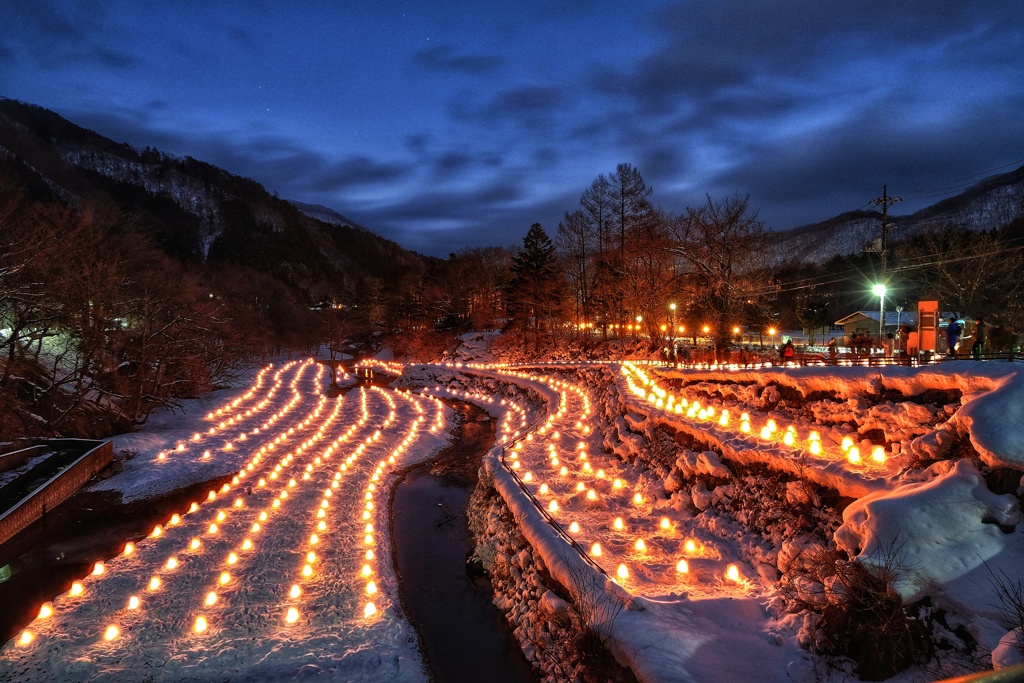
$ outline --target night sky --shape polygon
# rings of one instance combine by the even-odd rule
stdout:
[[[906,200],[895,213],[909,213],[990,174],[1024,163],[1024,7],[1019,0],[875,2],[764,0],[431,2],[98,1],[0,0],[0,95],[38,104],[116,140],[198,158],[259,181],[283,197],[327,205],[410,248],[442,257],[463,247],[518,244],[532,222],[541,222],[550,234],[595,177],[626,161],[640,168],[662,209],[678,212],[711,196],[746,195],[770,228],[781,230],[863,207],[885,185]]]

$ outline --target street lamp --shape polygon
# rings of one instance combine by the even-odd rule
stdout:
[[[873,294],[880,297],[880,309],[879,332],[879,339],[884,338],[884,299],[887,289],[884,284],[875,284],[872,289]]]
[[[771,337],[771,344],[774,349],[775,346],[775,342],[776,328],[772,327],[768,328],[768,333]]]
[[[669,303],[670,317],[670,322],[669,326],[672,331],[671,335],[671,339],[674,343],[675,333],[675,313],[677,307],[675,303]]]
[[[636,325],[635,329],[638,337],[640,336],[641,324],[644,318],[640,315],[636,315]]]

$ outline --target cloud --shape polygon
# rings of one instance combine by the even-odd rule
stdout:
[[[93,64],[117,70],[133,67],[141,62],[137,56],[122,50],[112,48],[104,37],[111,35],[108,8],[105,2],[71,3],[53,3],[48,0],[37,0],[22,4],[17,10],[5,12],[6,50],[25,56],[44,68],[55,69],[84,64]]]
[[[375,160],[363,155],[350,156],[339,160],[330,158],[288,138],[273,136],[251,136],[239,132],[179,130],[167,129],[155,124],[150,115],[151,106],[141,110],[123,109],[113,112],[86,111],[70,115],[73,120],[115,140],[124,140],[137,147],[153,146],[171,154],[191,156],[224,168],[230,172],[252,178],[284,195],[297,197],[311,193],[337,193],[395,182],[407,176],[412,170],[408,164]]]
[[[417,65],[433,71],[458,72],[469,74],[482,74],[492,72],[499,68],[504,61],[496,55],[478,54],[459,54],[453,45],[436,45],[421,50],[414,54],[413,60]]]

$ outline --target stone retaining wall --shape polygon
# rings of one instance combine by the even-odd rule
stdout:
[[[581,626],[586,621],[569,597],[569,592],[550,576],[542,559],[520,532],[511,511],[486,476],[485,468],[481,468],[479,481],[467,509],[470,530],[477,546],[475,553],[489,575],[494,591],[493,602],[506,616],[525,655],[543,682],[636,681],[632,673],[617,663],[594,633]]]

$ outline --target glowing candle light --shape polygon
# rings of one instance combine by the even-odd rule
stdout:
[[[214,591],[209,591],[205,599],[205,604],[208,606],[212,606],[217,602],[218,596]]]
[[[48,601],[41,604],[39,612],[37,618],[42,619],[48,618],[53,615],[52,603]]]
[[[644,499],[642,495],[640,493],[636,493],[633,498],[633,502],[638,505],[642,503]]]
[[[853,440],[849,437],[844,437],[841,443],[841,450],[845,451],[849,450],[853,445]]]
[[[872,451],[871,456],[872,460],[877,463],[884,463],[886,458],[885,451],[883,447],[879,446],[875,446]]]
[[[684,545],[686,552],[691,553],[696,552],[697,548],[695,541],[692,539],[687,539]]]
[[[74,581],[71,586],[70,593],[71,596],[77,596],[81,595],[84,591],[84,587],[81,581]]]
[[[290,590],[289,595],[292,599],[298,598],[301,594],[301,590],[298,584],[293,584]]]
[[[219,578],[219,582],[221,585],[225,585],[230,582],[231,577],[229,573],[225,571],[220,574]]]
[[[621,479],[616,478],[613,482],[613,488],[616,489],[620,489],[623,487],[623,483]]]
[[[645,542],[642,538],[638,538],[635,543],[635,549],[642,552],[646,550],[646,546]]]
[[[93,576],[97,576],[102,575],[105,571],[105,567],[103,563],[98,561],[94,565],[92,572],[91,572]]]
[[[810,441],[809,448],[810,452],[814,455],[821,455],[821,446],[820,441]]]
[[[286,622],[290,624],[294,623],[298,620],[299,616],[298,610],[293,607],[288,609],[286,616]]]
[[[245,550],[250,550],[253,546],[251,539],[247,538],[245,538],[242,545],[242,549]]]
[[[613,527],[617,530],[624,530],[624,523],[621,517],[616,517],[613,523]]]
[[[312,575],[313,571],[311,564],[305,564],[301,572],[304,577],[308,577]]]
[[[554,512],[558,511],[559,507],[557,500],[553,499],[552,499],[549,504],[548,508],[550,512]]]
[[[624,580],[629,577],[629,573],[628,569],[624,564],[620,564],[616,570],[616,574],[618,578]]]
[[[855,447],[851,447],[847,452],[847,457],[850,463],[855,464],[860,464],[862,460],[859,449]]]
[[[22,632],[17,641],[19,646],[26,646],[30,644],[34,639],[34,634],[27,630]]]
[[[160,525],[156,525],[151,533],[151,537],[155,538],[161,536],[163,531],[161,526]]]
[[[198,616],[196,620],[194,625],[194,629],[195,633],[202,633],[207,630],[208,626],[206,619],[202,616]]]
[[[599,543],[595,543],[591,547],[590,554],[596,557],[600,557],[602,554],[602,548]]]
[[[751,431],[751,427],[749,421],[742,421],[740,428],[741,432],[749,434]]]
[[[771,437],[771,430],[768,426],[764,426],[761,430],[760,435],[761,438],[766,440]]]
[[[138,608],[141,604],[140,600],[138,596],[132,595],[129,599],[127,606],[128,609],[133,610]]]
[[[155,590],[160,587],[161,581],[159,577],[153,576],[148,585],[149,590]]]
[[[688,564],[686,559],[682,559],[677,563],[676,568],[678,573],[688,573]]]
[[[229,564],[233,564],[237,563],[238,559],[238,555],[234,552],[230,552],[228,557],[227,559],[227,563]]]
[[[115,625],[109,625],[104,633],[104,640],[111,641],[117,638],[120,634],[119,628]]]
[[[377,610],[373,602],[368,602],[364,609],[364,617],[368,619],[369,618],[376,614]]]
[[[666,517],[662,517],[660,520],[660,528],[667,531],[670,527],[670,520]]]
[[[176,557],[171,557],[167,560],[166,567],[167,569],[171,570],[175,569],[178,565],[178,561],[177,561]]]
[[[740,582],[740,575],[738,566],[734,564],[730,564],[727,568],[726,573],[726,578],[733,582]]]
[[[374,581],[371,580],[367,583],[366,588],[366,592],[369,596],[377,593],[377,587]]]

